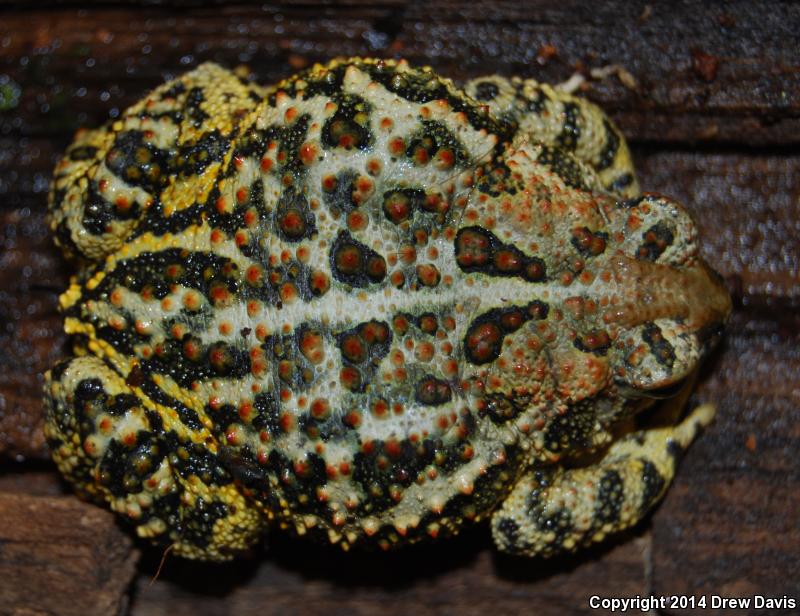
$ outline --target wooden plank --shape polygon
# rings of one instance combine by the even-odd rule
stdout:
[[[259,82],[270,83],[313,61],[344,55],[403,56],[418,64],[430,64],[455,80],[495,72],[531,76],[546,81],[560,82],[576,71],[619,63],[635,80],[634,86],[611,78],[589,85],[588,94],[613,112],[627,134],[634,139],[692,143],[697,141],[757,144],[797,144],[800,140],[800,64],[795,46],[786,43],[799,37],[800,4],[775,2],[765,6],[752,2],[653,4],[644,2],[622,3],[541,2],[533,6],[511,2],[495,2],[489,8],[464,0],[446,0],[438,2],[347,3],[324,5],[297,3],[196,8],[189,12],[166,5],[135,8],[104,3],[95,8],[60,8],[44,12],[18,7],[5,12],[0,30],[3,53],[0,70],[20,92],[14,116],[0,116],[0,129],[27,136],[71,132],[81,124],[100,125],[164,79],[211,59],[231,67],[245,62]]]
[[[800,445],[797,386],[800,381],[800,320],[794,316],[800,303],[800,61],[800,2],[655,3],[509,2],[479,3],[457,0],[417,3],[406,0],[213,4],[194,1],[68,0],[50,8],[0,0],[0,371],[0,529],[0,613],[112,613],[122,605],[130,574],[130,534],[120,534],[107,511],[59,495],[64,488],[49,463],[41,432],[41,373],[66,351],[55,300],[67,284],[70,268],[51,244],[44,217],[47,186],[54,162],[77,126],[99,125],[168,77],[211,59],[232,67],[245,62],[259,82],[270,83],[316,61],[339,55],[404,56],[459,80],[490,72],[529,75],[553,83],[607,64],[621,65],[634,81],[613,76],[586,84],[586,94],[609,109],[633,143],[643,186],[684,201],[700,224],[704,255],[724,277],[735,298],[735,311],[724,345],[709,364],[693,401],[716,400],[719,419],[689,451],[665,502],[643,526],[609,546],[555,561],[509,559],[495,554],[484,526],[458,538],[391,554],[343,554],[277,534],[254,559],[215,567],[170,558],[158,580],[151,586],[162,552],[148,548],[133,595],[133,616],[169,614],[356,613],[559,613],[588,611],[587,596],[690,593],[800,595],[799,473],[795,458]],[[115,562],[106,578],[98,569],[108,556]]]
[[[701,151],[643,148],[633,152],[644,190],[663,193],[681,202],[690,210],[698,224],[703,256],[726,279],[736,299],[744,304],[767,300],[795,303],[800,297],[800,156],[792,154],[744,154],[734,151]]]
[[[0,462],[0,493],[4,493],[33,496],[62,496],[70,493],[65,482],[56,472],[52,464],[47,462],[34,463],[29,460],[18,462],[6,461]]]
[[[797,494],[800,477],[797,454],[800,447],[800,410],[797,403],[797,385],[800,381],[800,316],[787,314],[772,319],[759,311],[739,310],[734,316],[724,348],[707,369],[707,377],[693,398],[718,404],[718,418],[690,451],[681,468],[679,478],[653,519],[653,586],[655,594],[747,596],[755,595],[800,597],[800,504]]]
[[[5,330],[0,336],[0,438],[0,453],[17,458],[44,458],[48,456],[42,431],[42,373],[63,356],[65,338],[61,329],[62,321],[56,310],[57,302],[57,292],[17,292],[13,294],[0,293],[0,321],[5,324]]]
[[[627,596],[647,594],[646,560],[651,545],[647,534],[581,557],[546,561],[498,557],[487,543],[488,529],[484,526],[455,539],[434,545],[421,546],[391,554],[343,553],[334,549],[317,548],[301,541],[276,536],[273,546],[266,551],[266,559],[212,567],[176,560],[168,561],[156,583],[148,584],[157,559],[145,562],[132,603],[131,616],[191,616],[202,604],[202,613],[210,616],[367,614],[432,616],[442,614],[486,616],[501,607],[504,613],[533,613],[541,616],[591,613],[588,602],[590,595],[609,593],[600,580],[612,580],[614,592]]]
[[[0,226],[4,227],[0,241],[6,247],[0,258],[0,319],[4,325],[0,337],[0,453],[17,458],[44,458],[48,455],[42,431],[42,373],[63,356],[66,339],[62,330],[62,320],[57,311],[58,292],[65,288],[66,278],[60,274],[64,265],[50,239],[44,240],[37,234],[26,234],[25,227],[43,227],[43,213],[40,207],[35,215],[26,209],[0,213]]]
[[[119,529],[110,513],[71,497],[46,497],[0,493],[0,566],[0,610],[3,614],[77,616],[123,614],[128,602],[126,592],[132,578],[138,556],[129,537]]]

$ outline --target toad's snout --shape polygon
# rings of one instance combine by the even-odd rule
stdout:
[[[693,264],[683,267],[637,260],[620,254],[614,257],[613,270],[623,290],[624,301],[608,309],[603,318],[609,326],[617,328],[622,351],[617,369],[618,381],[645,395],[671,395],[675,386],[691,373],[715,343],[731,312],[731,298],[720,277],[699,258]]]
[[[614,257],[612,266],[615,277],[624,289],[625,302],[608,310],[605,315],[606,322],[630,328],[659,319],[670,319],[682,322],[688,331],[698,333],[718,328],[726,323],[732,307],[731,298],[720,277],[700,259],[690,266],[681,268],[665,264],[639,260],[621,254]]]
[[[613,296],[603,315],[603,320],[609,329],[615,331],[621,353],[616,367],[618,381],[640,392],[652,392],[672,387],[692,372],[717,339],[731,312],[732,306],[730,295],[722,280],[698,255],[697,229],[687,211],[672,199],[647,194],[629,207],[618,210],[619,217],[612,222],[623,239],[614,254],[609,254],[607,263],[614,283]]]

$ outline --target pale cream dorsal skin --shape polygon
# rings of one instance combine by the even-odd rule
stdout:
[[[625,140],[597,106],[530,80],[489,76],[458,87],[427,69],[413,69],[403,62],[351,59],[318,66],[266,89],[210,63],[160,87],[108,126],[80,133],[56,169],[49,210],[56,240],[78,269],[61,301],[67,332],[73,335],[74,357],[55,366],[46,377],[47,435],[58,466],[79,492],[111,507],[147,537],[188,558],[225,560],[250,547],[270,525],[320,537],[345,547],[365,543],[385,548],[456,532],[464,525],[490,517],[496,545],[509,552],[544,556],[586,545],[634,524],[661,498],[674,474],[678,454],[713,417],[712,407],[700,407],[680,423],[632,432],[625,427],[655,399],[676,393],[710,347],[730,312],[730,298],[716,276],[699,258],[696,229],[683,207],[664,197],[640,194]]]

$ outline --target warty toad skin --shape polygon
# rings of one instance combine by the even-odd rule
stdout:
[[[730,311],[730,296],[698,254],[698,233],[686,210],[670,199],[640,192],[624,138],[596,105],[528,79],[481,77],[460,88],[431,71],[392,61],[355,58],[316,66],[270,88],[248,83],[210,63],[156,89],[107,126],[79,134],[56,169],[49,208],[56,241],[79,269],[60,301],[75,355],[46,373],[46,434],[60,470],[82,495],[107,505],[135,527],[137,533],[192,559],[225,560],[252,546],[269,526],[321,537],[344,547],[367,543],[385,548],[455,533],[465,525],[489,518],[497,547],[508,552],[545,556],[589,544],[638,522],[662,496],[675,473],[678,455],[713,416],[712,407],[701,407],[673,425],[653,426],[641,421],[655,400],[678,393],[715,340]]]

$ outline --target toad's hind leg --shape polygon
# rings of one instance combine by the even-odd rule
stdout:
[[[516,141],[528,139],[568,151],[578,159],[592,167],[606,190],[618,197],[631,198],[638,196],[640,192],[628,146],[624,137],[607,115],[596,105],[587,100],[530,79],[508,78],[492,75],[477,78],[465,84],[465,91],[479,102],[487,104],[497,117],[510,121],[518,126]]]
[[[81,356],[60,363],[45,375],[45,433],[59,469],[81,495],[106,504],[134,525],[139,536],[171,546],[177,555],[204,560],[228,560],[257,541],[262,528],[261,513],[243,496],[240,489],[205,442],[196,444],[195,434],[178,423],[169,428],[169,409],[155,413],[137,392],[139,388],[129,384],[107,364],[97,357]],[[138,377],[129,375],[127,381],[139,381]]]
[[[549,556],[601,541],[608,535],[628,528],[639,522],[662,496],[674,476],[680,453],[687,448],[700,429],[713,419],[715,409],[710,404],[695,409],[689,416],[676,426],[648,429],[630,434],[613,444],[599,462],[587,467],[567,469],[544,469],[530,472],[521,479],[492,519],[493,538],[499,549],[510,553],[531,556]]]

